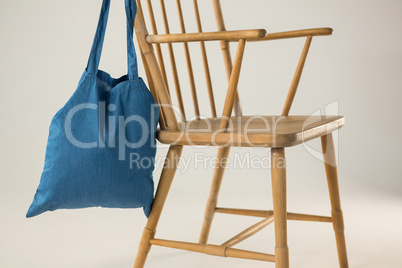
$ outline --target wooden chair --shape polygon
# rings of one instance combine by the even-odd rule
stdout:
[[[198,33],[186,33],[180,0],[176,0],[181,33],[171,34],[164,0],[158,1],[161,8],[165,34],[158,34],[151,0],[146,0],[153,35],[149,35],[143,18],[141,1],[137,0],[138,11],[135,23],[135,29],[150,89],[161,108],[160,125],[156,138],[162,143],[170,144],[165,165],[162,172],[152,209],[142,236],[134,266],[136,268],[143,267],[152,245],[168,247],[226,257],[242,258],[272,262],[279,268],[289,267],[289,254],[287,242],[287,220],[294,220],[332,222],[335,234],[340,267],[348,267],[347,255],[344,234],[344,227],[340,201],[333,137],[332,132],[344,125],[344,118],[340,116],[288,116],[313,36],[332,35],[332,28],[319,28],[267,34],[264,29],[232,31],[226,31],[221,9],[220,0],[212,0],[218,31],[214,32],[203,32],[197,0],[193,0],[198,29]],[[231,146],[254,147],[260,146],[271,148],[271,166],[273,201],[273,210],[264,211],[258,210],[234,209],[217,207],[217,199],[226,163],[218,162],[215,169],[211,188],[205,212],[205,217],[198,243],[181,242],[155,238],[156,228],[175,173],[182,150],[185,145],[219,145],[217,156],[219,161],[228,157]],[[306,41],[289,90],[281,116],[266,116],[250,122],[250,118],[242,115],[237,88],[246,42],[263,41],[298,37],[306,37]],[[321,140],[332,209],[331,217],[300,214],[287,212],[285,148],[319,137]],[[206,244],[215,212],[263,217],[263,220],[247,229],[220,245]],[[205,45],[206,41],[220,41],[228,82],[228,87],[222,116],[217,115]],[[188,42],[198,42],[200,46],[210,103],[212,118],[201,119],[192,64]],[[172,43],[183,43],[196,119],[187,121]],[[273,222],[275,229],[275,255],[236,249],[232,247]],[[181,122],[177,121],[170,95],[164,56],[160,44],[167,44],[175,90],[181,115]],[[229,42],[239,42],[233,64],[229,48]],[[265,128],[266,124],[275,128]],[[231,117],[233,109],[236,116]]]

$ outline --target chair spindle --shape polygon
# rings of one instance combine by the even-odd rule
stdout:
[[[169,43],[167,44],[168,48],[171,65],[172,72],[178,103],[179,108],[181,113],[181,118],[183,122],[186,122],[186,117],[181,90],[178,73],[176,63],[174,52],[172,44]],[[170,31],[167,16],[164,0],[160,0],[162,15],[165,31],[166,34],[170,34]]]
[[[213,118],[217,117],[216,111],[216,107],[214,97],[212,84],[209,66],[207,55],[206,51],[205,42],[200,42],[200,46],[203,62],[205,76],[209,99],[212,116]],[[193,0],[193,2],[195,13],[197,24],[198,32],[202,32],[202,27],[199,10],[197,0]]]
[[[200,114],[198,101],[195,82],[194,76],[191,59],[190,54],[189,47],[187,42],[183,42],[184,51],[185,55],[188,73],[190,86],[192,97],[194,108],[195,115],[197,120],[200,119]],[[184,19],[180,0],[176,0],[177,8],[181,30],[182,33],[186,33]]]

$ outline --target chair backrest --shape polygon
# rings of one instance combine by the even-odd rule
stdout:
[[[135,26],[136,25],[137,38],[139,43],[148,80],[151,91],[159,104],[161,104],[161,117],[160,122],[161,128],[172,128],[172,124],[177,126],[176,116],[172,119],[173,111],[168,107],[163,107],[171,104],[171,92],[173,87],[177,100],[177,106],[180,111],[180,120],[185,123],[188,119],[187,112],[184,104],[189,102],[183,99],[181,78],[183,74],[178,71],[175,51],[171,43],[166,44],[166,49],[159,44],[154,44],[154,50],[156,51],[157,61],[156,61],[152,46],[145,41],[145,37],[148,33],[144,20],[144,11],[146,6],[148,15],[147,21],[150,23],[152,34],[156,35],[161,33],[170,34],[169,17],[165,4],[165,0],[137,0],[138,12]],[[198,82],[196,84],[192,59],[188,43],[182,43],[187,69],[188,82],[191,92],[192,106],[193,106],[195,118],[199,119],[201,115],[199,101],[197,94],[197,85],[202,82]],[[205,80],[203,85],[206,89],[208,94],[210,110],[212,117],[217,117],[213,86],[207,52],[204,42],[199,42]],[[220,45],[228,81],[232,71],[233,65],[229,46],[229,42],[221,40]],[[175,19],[180,25],[181,33],[185,33],[186,29],[185,18],[180,0],[167,0],[168,4],[176,4],[177,12],[170,17],[171,20]],[[212,3],[218,31],[226,31],[221,8],[220,0],[212,0]],[[201,17],[197,0],[193,0],[194,13],[189,15],[195,18],[198,32],[203,32],[201,21]],[[238,93],[236,90],[234,108],[235,115],[242,115]],[[157,4],[162,17],[163,27],[158,27],[154,12],[155,8]],[[169,80],[174,83],[169,84],[168,73],[173,77]],[[160,91],[162,86],[167,94],[162,92],[162,97]],[[155,70],[155,65],[159,66],[159,71]],[[166,71],[169,66],[170,68],[169,72]]]

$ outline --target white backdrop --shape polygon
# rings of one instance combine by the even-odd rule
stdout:
[[[402,248],[402,233],[398,223],[402,218],[402,191],[400,157],[402,59],[402,1],[375,1],[262,1],[222,0],[227,29],[265,28],[270,32],[317,27],[333,27],[333,36],[314,38],[291,114],[311,114],[334,102],[347,123],[339,132],[339,172],[346,226],[346,235],[351,267],[399,267],[402,260],[399,253]],[[0,118],[1,122],[0,233],[0,267],[131,267],[145,220],[141,210],[92,209],[46,213],[33,219],[25,219],[25,214],[36,190],[42,170],[49,123],[54,114],[71,96],[85,67],[96,25],[101,1],[2,0],[0,4],[0,71],[1,79]],[[280,111],[304,41],[297,39],[253,44],[247,44],[239,88],[245,114],[276,114]],[[192,162],[187,171],[179,170],[158,229],[158,237],[197,241],[212,174],[212,168],[204,168]],[[288,163],[289,211],[329,214],[330,210],[322,162],[311,155],[302,147],[287,150]],[[292,267],[337,267],[335,243],[331,226],[323,224],[294,222],[289,224],[289,241]],[[231,207],[272,208],[269,171],[262,168],[227,169],[219,204]],[[125,46],[125,29],[123,1],[113,1],[101,64],[101,68],[116,77],[126,73]],[[211,257],[156,247],[150,255],[148,267],[269,267],[264,263]],[[219,244],[257,220],[218,215],[213,226],[211,242]],[[208,45],[217,101],[223,100],[226,90],[222,59],[217,44]],[[273,253],[273,227],[271,226],[238,247]],[[200,1],[201,12],[206,15],[203,22],[205,30],[216,30],[209,1]],[[269,150],[233,148],[231,155],[265,157]],[[200,152],[213,157],[217,149],[189,148],[182,154],[187,159]],[[194,56],[196,80],[203,79],[203,70],[198,56]],[[200,99],[207,101],[205,87],[201,82],[198,90]],[[191,1],[182,1],[185,14],[192,14]],[[178,67],[185,69],[184,57],[178,56]],[[164,157],[167,148],[160,148],[156,157]],[[184,98],[190,103],[190,90],[184,90]],[[171,21],[172,30],[178,32],[178,23]],[[187,25],[188,32],[195,31],[195,23]],[[309,147],[318,148],[318,142],[310,142]],[[160,168],[155,173],[155,182],[159,180]],[[198,44],[189,47],[198,53]],[[217,104],[218,112],[222,109],[222,101]]]

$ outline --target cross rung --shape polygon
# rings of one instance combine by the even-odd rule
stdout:
[[[223,242],[222,246],[231,247],[250,237],[264,228],[274,221],[274,219],[273,215],[272,215],[267,218],[255,224],[241,232],[224,243]]]
[[[228,247],[218,245],[204,244],[193,243],[177,241],[157,239],[151,239],[150,244],[158,246],[162,246],[184,250],[196,252],[203,253],[210,255],[225,257],[241,258],[245,259],[249,259],[262,261],[275,262],[275,255],[256,252],[230,248]]]
[[[221,213],[239,215],[249,216],[264,217],[268,217],[275,214],[272,210],[255,210],[245,209],[227,208],[223,208],[217,207],[214,212]],[[288,211],[287,215],[287,219],[290,220],[312,221],[323,222],[332,222],[332,218],[328,216],[321,216],[305,214],[293,213],[289,213]]]

